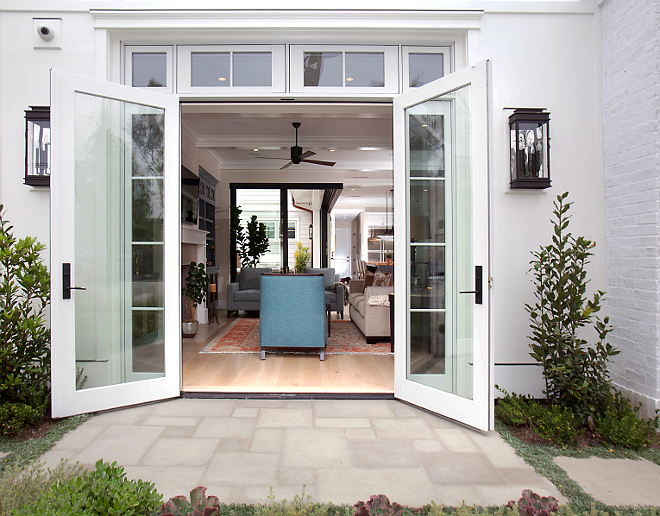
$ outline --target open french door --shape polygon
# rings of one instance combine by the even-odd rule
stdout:
[[[51,287],[52,415],[61,417],[178,396],[180,392],[180,309],[179,136],[178,101],[176,97],[53,71],[51,77],[52,168],[50,217]]]
[[[482,430],[492,429],[491,363],[489,343],[489,299],[488,288],[489,266],[488,239],[489,210],[488,139],[488,62],[481,62],[399,96],[394,101],[395,261],[397,281],[395,285],[395,397]]]

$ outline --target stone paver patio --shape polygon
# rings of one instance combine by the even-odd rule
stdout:
[[[124,467],[129,477],[153,481],[164,498],[185,494],[198,485],[207,486],[207,494],[217,495],[222,502],[267,503],[271,486],[276,499],[290,499],[303,490],[315,501],[352,504],[375,494],[384,493],[393,501],[414,506],[435,502],[446,505],[459,505],[463,501],[485,505],[503,504],[512,499],[518,499],[525,488],[566,501],[549,481],[535,473],[495,432],[480,433],[395,400],[233,400],[178,399],[104,413],[91,419],[66,436],[41,458],[51,467],[63,457],[90,467],[97,460],[116,461]]]

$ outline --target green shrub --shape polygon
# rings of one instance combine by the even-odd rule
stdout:
[[[533,253],[530,270],[534,277],[536,303],[525,306],[530,315],[532,333],[531,356],[542,365],[547,397],[554,403],[571,408],[582,419],[595,415],[605,402],[610,390],[608,363],[610,357],[620,353],[604,340],[612,329],[606,316],[602,321],[596,314],[600,309],[600,301],[604,293],[598,290],[591,300],[587,298],[587,277],[586,266],[595,243],[582,237],[575,238],[568,230],[570,216],[567,214],[572,203],[565,202],[568,192],[558,195],[555,202],[552,243]],[[592,346],[583,337],[585,326],[593,326],[597,339]]]
[[[574,414],[570,408],[553,404],[543,405],[530,396],[511,394],[496,386],[504,394],[504,398],[499,398],[495,406],[495,416],[509,426],[523,426],[533,429],[536,434],[557,444],[568,445],[574,442],[575,438],[582,433],[580,428],[581,420]]]
[[[581,421],[572,411],[569,407],[563,407],[552,404],[539,411],[534,420],[534,429],[535,433],[543,438],[550,440],[554,443],[565,446],[573,444],[576,438],[584,432],[581,428]]]
[[[13,436],[20,432],[23,428],[40,420],[43,416],[43,408],[34,408],[28,405],[21,403],[2,403],[0,406],[0,434],[9,437]]]
[[[48,400],[50,373],[50,331],[44,324],[44,313],[49,300],[49,290],[50,282],[47,268],[44,264],[41,255],[46,247],[29,236],[19,240],[12,234],[13,227],[2,216],[3,205],[0,204],[0,336],[0,402],[22,402],[34,407],[44,407]]]
[[[595,416],[595,429],[607,443],[636,450],[653,443],[660,424],[660,420],[656,410],[655,418],[644,420],[639,418],[637,414],[642,406],[633,406],[629,400],[617,391],[614,395],[610,394],[606,408]]]
[[[153,484],[149,482],[127,480],[124,470],[115,463],[109,464],[99,460],[96,464],[94,471],[84,473],[78,477],[59,482],[50,488],[45,496],[28,502],[15,512],[15,516],[41,516],[54,515],[88,516],[105,515],[114,516],[151,515],[161,506],[162,496],[157,493]]]
[[[540,404],[530,396],[518,395],[515,392],[510,394],[506,391],[501,389],[496,385],[497,389],[504,393],[504,397],[498,399],[495,408],[495,415],[506,424],[510,426],[525,426],[532,427],[534,419],[540,410]]]
[[[44,469],[39,462],[30,462],[26,464],[9,465],[0,474],[0,516],[13,514],[14,509],[18,509],[29,500],[34,500],[42,496],[54,485],[58,482],[63,482],[79,475],[82,471],[82,467],[76,464],[72,465],[62,461],[55,469]]]

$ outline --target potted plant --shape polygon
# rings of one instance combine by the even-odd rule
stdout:
[[[195,319],[197,306],[205,300],[209,282],[209,279],[205,271],[205,265],[202,263],[191,262],[188,274],[185,280],[186,284],[182,289],[182,293],[184,297],[184,304],[187,320],[182,321],[182,332],[184,337],[190,338],[196,335],[198,328],[198,321]]]
[[[389,253],[387,254],[386,255],[386,259],[388,264],[391,264],[392,262],[393,255]]]
[[[309,251],[309,247],[303,247],[300,241],[297,244],[297,248],[294,254],[295,258],[295,267],[296,273],[302,273],[305,266],[307,266],[311,256]]]
[[[257,221],[257,215],[252,215],[245,228],[241,225],[240,216],[242,212],[240,206],[232,206],[231,229],[235,239],[237,252],[242,267],[257,267],[261,257],[268,251],[269,243],[265,224]]]

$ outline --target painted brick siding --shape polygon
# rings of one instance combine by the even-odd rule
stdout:
[[[604,313],[610,316],[615,328],[609,341],[623,352],[617,356],[611,369],[613,381],[635,401],[643,402],[646,416],[660,406],[660,215],[660,158],[659,119],[660,111],[660,0],[605,0],[602,5],[602,93],[604,140],[604,172],[606,219],[606,299]]]

